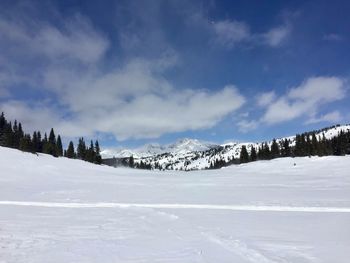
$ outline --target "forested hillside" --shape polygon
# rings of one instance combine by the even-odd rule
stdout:
[[[91,140],[89,148],[85,143],[84,138],[79,138],[78,146],[76,151],[72,141],[69,142],[67,149],[63,149],[62,139],[60,135],[56,136],[53,128],[51,128],[49,135],[45,132],[43,137],[41,131],[34,131],[32,135],[24,131],[21,123],[16,120],[12,123],[6,119],[3,112],[0,117],[0,146],[8,147],[21,150],[26,152],[39,153],[43,153],[51,155],[55,157],[65,157],[75,159],[75,158],[87,161],[92,163],[101,164],[102,161],[100,153],[100,147],[97,139],[94,144]]]

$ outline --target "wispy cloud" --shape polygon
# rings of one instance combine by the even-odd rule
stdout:
[[[311,117],[308,121],[307,119],[306,124],[312,124],[322,122],[335,123],[339,122],[343,119],[339,111],[333,111],[326,114],[322,115],[318,117]]]
[[[275,101],[267,105],[266,111],[261,119],[263,123],[272,124],[288,121],[302,116],[310,118],[316,115],[322,105],[343,99],[345,97],[346,91],[345,80],[337,77],[312,77],[303,82],[300,86],[293,88],[286,94],[280,97]]]
[[[0,18],[1,36],[1,47],[3,51],[0,55],[0,59],[9,62],[1,71],[1,75],[15,74],[14,78],[7,79],[3,89],[5,95],[21,78],[29,89],[34,89],[51,94],[56,99],[53,106],[51,101],[37,105],[12,99],[0,103],[0,110],[6,111],[9,117],[21,119],[28,128],[48,129],[54,125],[63,136],[74,136],[91,135],[97,132],[111,133],[119,140],[134,138],[154,138],[166,133],[203,129],[212,127],[228,114],[240,108],[246,100],[234,85],[228,85],[219,90],[211,92],[205,89],[177,88],[165,77],[167,71],[178,64],[177,52],[171,49],[162,53],[156,58],[133,58],[120,65],[105,69],[101,69],[97,66],[104,61],[109,45],[109,39],[96,29],[86,17],[78,15],[67,20],[61,28],[44,21],[36,21],[35,31],[22,22]],[[29,70],[31,63],[35,64],[35,74]]]
[[[238,126],[240,132],[245,133],[251,132],[252,131],[258,128],[259,124],[259,121],[252,120],[250,121],[246,120],[242,120],[237,123],[237,127]]]
[[[278,47],[286,41],[289,36],[291,32],[291,28],[290,24],[286,24],[271,28],[266,32],[261,33],[257,32],[252,32],[249,26],[246,22],[241,21],[229,20],[221,20],[223,21],[212,22],[211,24],[213,29],[215,33],[215,42],[223,46],[228,48],[232,48],[240,43],[246,43],[252,45],[265,45],[271,47]]]
[[[21,55],[30,56],[43,56],[47,58],[55,60],[60,59],[72,59],[86,63],[92,63],[97,62],[106,51],[109,45],[109,41],[99,32],[94,29],[89,20],[80,15],[76,15],[66,21],[62,29],[46,23],[32,23],[36,25],[33,29],[32,24],[26,24],[19,20],[11,20],[0,17],[0,32],[1,30],[0,40],[4,43],[0,45],[9,52],[20,52]]]
[[[275,92],[271,91],[259,94],[255,98],[256,105],[255,109],[260,111],[263,110],[262,116],[255,119],[250,119],[249,116],[242,116],[241,120],[237,122],[237,126],[240,132],[245,133],[252,131],[261,126],[268,126],[288,122],[300,118],[304,119],[303,124],[313,124],[321,122],[336,123],[344,119],[337,110],[323,114],[319,114],[322,110],[322,106],[344,99],[347,91],[347,82],[345,79],[337,77],[310,77],[298,86],[290,89],[283,95],[277,96]]]
[[[215,22],[212,23],[216,36],[217,36],[216,41],[223,46],[232,47],[237,43],[248,40],[251,36],[250,30],[248,25],[246,23],[242,22],[235,21],[229,20],[224,20],[213,23]]]
[[[323,40],[330,41],[339,41],[343,40],[343,37],[341,35],[334,33],[329,33],[331,34],[326,34],[323,36]]]
[[[282,25],[284,26],[279,26],[271,29],[267,32],[262,34],[262,37],[265,43],[270,46],[272,47],[276,47],[282,44],[288,37],[291,31],[291,27],[288,25]]]
[[[261,107],[265,107],[272,103],[273,101],[276,97],[276,95],[274,91],[271,91],[267,92],[260,94],[256,97],[257,105]]]

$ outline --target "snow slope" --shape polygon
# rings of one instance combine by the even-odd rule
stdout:
[[[147,144],[139,148],[135,149],[111,148],[105,149],[101,152],[102,158],[114,158],[112,157],[121,158],[133,156],[137,158],[154,156],[166,153],[185,154],[189,152],[200,151],[205,151],[218,146],[214,144],[200,141],[196,139],[183,138],[174,143],[166,145],[154,144]]]
[[[288,262],[347,263],[350,256],[350,156],[341,157],[285,158],[233,166],[222,169],[190,172],[170,171],[161,172],[99,166],[77,160],[25,153],[16,150],[0,147],[0,262],[200,262],[264,262],[273,263]]]
[[[253,146],[257,150],[265,142],[256,143],[246,142],[240,143],[234,142],[218,145],[212,145],[206,149],[202,149],[193,147],[192,151],[188,149],[184,150],[171,151],[168,147],[166,151],[161,154],[147,155],[143,155],[137,162],[141,161],[154,167],[158,164],[164,169],[171,170],[199,170],[209,168],[212,162],[220,160],[224,160],[226,163],[234,159],[239,159],[241,149],[244,144],[249,152]],[[339,125],[330,128],[326,128],[316,132],[316,137],[320,140],[324,135],[328,140],[338,135],[340,131],[346,132],[350,131],[350,125]],[[295,143],[295,136],[285,137],[276,139],[277,143],[279,143],[286,139],[289,140],[289,144],[294,147]],[[271,148],[272,141],[266,142]],[[181,149],[181,144],[179,148]]]

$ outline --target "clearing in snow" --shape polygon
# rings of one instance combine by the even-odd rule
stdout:
[[[15,150],[0,147],[0,262],[260,262],[274,263],[289,262],[346,263],[350,257],[350,156],[339,157],[285,158],[233,166],[218,170],[187,172],[164,171],[160,172],[98,166],[77,160],[25,153]]]

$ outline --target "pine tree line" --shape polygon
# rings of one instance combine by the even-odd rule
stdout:
[[[53,127],[50,131],[49,136],[45,133],[43,139],[40,131],[34,131],[32,136],[24,132],[21,123],[15,120],[13,124],[6,119],[3,112],[0,117],[0,146],[8,147],[18,149],[26,152],[37,153],[42,153],[49,154],[55,157],[59,157],[63,156],[68,158],[85,160],[92,163],[101,164],[102,160],[100,153],[100,148],[97,139],[94,145],[91,140],[90,146],[86,148],[84,138],[80,138],[77,149],[77,154],[75,151],[73,142],[71,140],[67,149],[64,151],[60,134],[56,137]]]
[[[217,169],[234,164],[246,163],[261,160],[269,160],[281,157],[293,157],[316,156],[341,155],[350,154],[350,131],[346,132],[340,130],[339,134],[331,139],[326,139],[324,132],[319,139],[316,134],[320,131],[315,131],[295,135],[295,143],[292,147],[292,142],[288,139],[284,139],[278,142],[274,138],[270,146],[267,142],[261,144],[257,149],[252,145],[248,150],[246,145],[242,145],[239,158],[237,160],[233,157],[227,161],[220,157],[212,161],[208,169]],[[321,129],[322,133],[328,129]],[[338,127],[336,126],[332,126],[331,128]]]
[[[315,131],[296,135],[295,140],[295,145],[291,146],[290,140],[286,139],[282,140],[278,143],[274,138],[270,147],[265,141],[256,152],[255,146],[251,146],[250,153],[249,155],[246,146],[242,146],[241,149],[239,163],[245,163],[258,160],[269,160],[281,157],[292,157],[315,156],[341,155],[350,154],[350,131],[345,132],[340,130],[339,134],[331,139],[326,139],[324,132],[321,137],[318,139]]]
[[[232,157],[227,159],[220,155],[220,153],[223,149],[222,147],[215,149],[211,149],[207,151],[199,153],[194,159],[206,157],[209,157],[210,163],[209,167],[206,169],[216,169],[235,164],[246,163],[259,160],[270,160],[275,158],[286,157],[320,156],[335,155],[341,155],[350,154],[350,131],[340,131],[339,134],[331,139],[326,139],[325,134],[317,135],[319,131],[314,131],[295,135],[295,142],[288,139],[279,140],[273,139],[271,143],[264,142],[257,147],[242,145],[239,158]],[[124,160],[124,166],[141,169],[157,169],[162,170],[171,168],[173,164],[161,165],[156,161],[152,164],[145,161],[134,162],[133,156]],[[185,170],[190,161],[186,161],[184,164]],[[322,129],[323,133],[328,129]],[[336,125],[330,128],[338,127]]]
[[[92,140],[90,142],[90,146],[87,146],[85,142],[83,137],[80,137],[78,143],[77,148],[77,152],[74,151],[74,145],[72,141],[69,143],[67,151],[65,151],[65,157],[69,158],[85,160],[86,161],[97,164],[101,164],[102,162],[102,158],[100,154],[100,147],[98,141],[96,140],[94,144]]]

